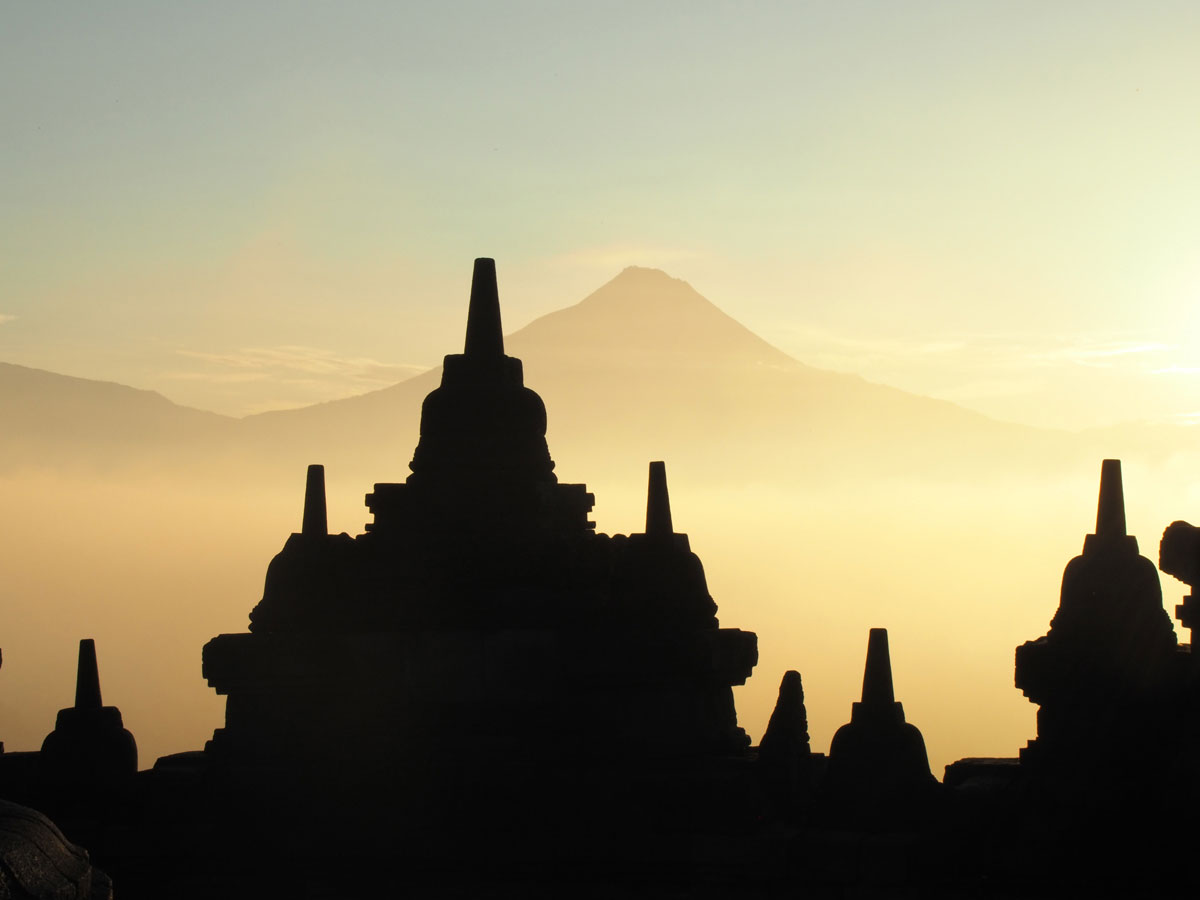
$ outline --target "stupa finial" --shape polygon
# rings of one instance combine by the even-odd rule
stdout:
[[[1121,461],[1117,459],[1104,459],[1102,465],[1095,535],[1107,537],[1123,537],[1127,536],[1122,477]]]
[[[103,706],[99,682],[97,658],[94,639],[81,639],[79,646],[75,703],[75,709],[99,709]]]
[[[872,709],[890,709],[895,702],[887,629],[882,628],[871,628],[869,632],[869,640],[863,680],[862,697],[862,706]]]
[[[326,536],[328,532],[324,469],[322,464],[308,465],[302,525],[302,534],[310,536]]]
[[[660,537],[674,534],[664,461],[654,461],[649,463],[649,474],[646,521],[646,534]]]
[[[495,260],[490,258],[477,258],[474,263],[464,354],[469,357],[496,357],[504,355],[504,349],[495,264]]]

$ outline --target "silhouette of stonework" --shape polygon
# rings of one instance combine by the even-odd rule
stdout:
[[[759,760],[766,763],[803,761],[811,755],[807,720],[801,676],[799,672],[792,670],[785,673],[781,682],[776,705],[773,710],[759,748]]]
[[[250,615],[250,630],[291,631],[311,628],[318,622],[330,627],[337,623],[337,610],[331,608],[329,597],[345,593],[349,574],[353,571],[354,542],[347,534],[328,535],[327,523],[324,466],[310,465],[307,473],[301,531],[291,534],[281,551],[268,566],[263,598]]]
[[[1166,528],[1160,543],[1159,566],[1162,571],[1189,585],[1194,590],[1200,583],[1200,529],[1183,521],[1175,521]],[[1193,593],[1184,597],[1182,603],[1176,606],[1176,617],[1185,628],[1189,629],[1192,636],[1191,645],[1195,644],[1195,629],[1200,626],[1200,602]]]
[[[1060,602],[1047,634],[1016,649],[1016,686],[1038,706],[1037,736],[1021,753],[1022,764],[1064,780],[1087,780],[1095,769],[1104,769],[1106,782],[1129,776],[1131,764],[1146,765],[1163,742],[1177,657],[1177,639],[1164,606],[1155,564],[1139,555],[1136,538],[1126,533],[1120,460],[1103,460],[1095,533],[1086,536],[1082,554],[1072,559],[1064,569]]]
[[[120,710],[114,706],[104,706],[101,697],[95,643],[91,638],[80,641],[74,706],[59,710],[55,728],[45,739],[41,748],[40,769],[48,789],[56,793],[123,787],[137,773],[137,746],[132,734],[124,728]]]
[[[594,499],[583,484],[559,484],[545,441],[546,415],[541,398],[523,384],[521,361],[504,354],[494,262],[483,258],[475,263],[464,353],[445,357],[441,385],[424,400],[419,441],[405,483],[378,483],[366,499],[374,520],[359,537],[326,533],[323,469],[309,467],[302,530],[292,535],[269,567],[262,599],[251,615],[251,633],[219,635],[204,648],[204,674],[216,691],[228,695],[226,722],[207,747],[215,773],[250,781],[297,777],[335,782],[347,779],[395,788],[399,780],[468,783],[476,776],[496,781],[497,766],[540,771],[585,759],[693,758],[742,750],[750,741],[737,724],[731,686],[745,682],[757,660],[755,635],[719,627],[701,563],[672,525],[664,465],[651,462],[645,534],[598,535],[588,517]]]
[[[831,742],[826,790],[835,817],[853,818],[867,827],[890,824],[896,817],[921,816],[937,785],[930,770],[923,737],[916,727],[906,722],[902,705],[894,697],[887,629],[871,628],[864,672],[861,702],[853,703],[851,721],[838,729]]]
[[[757,760],[761,779],[768,799],[778,814],[787,817],[793,816],[809,799],[823,760],[815,759],[811,750],[802,682],[799,671],[786,671],[782,679],[776,703],[759,746]]]
[[[0,799],[0,897],[39,900],[43,898],[70,898],[80,900],[111,900],[113,894],[111,881],[105,873],[91,865],[86,851],[67,840],[57,826],[41,812]]]
[[[1190,643],[1179,652],[1180,664],[1181,702],[1177,713],[1180,737],[1179,763],[1169,781],[1179,796],[1186,797],[1187,808],[1193,808],[1200,799],[1200,775],[1194,762],[1200,758],[1200,657],[1196,649],[1197,629],[1200,625],[1200,602],[1197,589],[1200,584],[1200,529],[1184,521],[1175,521],[1166,528],[1160,542],[1159,563],[1161,570],[1187,584],[1192,589],[1175,608],[1176,617],[1190,632]]]

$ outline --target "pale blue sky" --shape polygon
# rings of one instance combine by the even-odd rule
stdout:
[[[62,3],[8,3],[0,30],[0,315],[0,359],[157,389],[180,402],[232,412],[309,402],[369,389],[456,348],[471,258],[497,256],[508,326],[578,300],[630,263],[665,268],[792,355],[1021,420],[1076,425],[1200,411],[1200,62],[1200,6],[1192,2],[622,3]]]

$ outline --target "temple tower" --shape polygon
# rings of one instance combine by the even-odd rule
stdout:
[[[1097,767],[1109,772],[1108,778],[1128,772],[1130,762],[1152,758],[1167,725],[1170,685],[1177,660],[1177,642],[1170,619],[1164,609],[1158,575],[1153,562],[1139,555],[1137,539],[1126,531],[1120,460],[1108,459],[1102,463],[1095,532],[1086,536],[1082,554],[1070,560],[1063,573],[1059,605],[1046,635],[1016,648],[1015,685],[1038,705],[1038,735],[1021,753],[1022,762],[1066,780],[1073,771],[1082,779]]]
[[[124,728],[121,714],[117,706],[104,706],[101,695],[95,644],[93,639],[82,639],[79,646],[75,700],[74,705],[58,711],[55,729],[45,738],[41,749],[40,764],[43,781],[51,792],[119,788],[137,772],[137,746],[132,734]]]
[[[444,356],[441,384],[423,401],[419,441],[410,464],[411,473],[404,484],[378,483],[366,502],[375,519],[366,529],[375,535],[422,542],[432,549],[443,549],[461,541],[487,539],[486,546],[502,546],[504,555],[520,554],[548,536],[593,529],[587,517],[594,500],[583,485],[559,485],[546,442],[546,409],[539,395],[524,385],[521,360],[505,355],[494,259],[475,259],[463,353]]]
[[[336,628],[344,625],[350,610],[329,603],[329,597],[347,594],[348,581],[353,568],[354,542],[347,534],[329,535],[328,530],[324,466],[313,464],[307,468],[300,532],[291,533],[280,553],[269,564],[265,581],[263,598],[250,614],[251,631],[295,631],[310,628]]]
[[[920,817],[938,785],[931,773],[923,737],[916,727],[906,722],[902,704],[895,700],[887,629],[871,628],[870,632],[860,701],[853,703],[850,722],[840,727],[831,742],[826,791],[832,814],[856,820],[863,827],[888,826],[898,817]]]
[[[475,261],[463,353],[446,355],[440,384],[423,403],[420,436],[405,482],[376,484],[366,501],[375,519],[360,536],[327,534],[322,471],[309,468],[302,524],[269,566],[263,598],[251,615],[251,633],[218,635],[204,649],[204,675],[218,692],[227,695],[226,722],[205,749],[215,780],[235,793],[272,786],[272,803],[323,791],[331,803],[352,792],[385,818],[402,815],[419,831],[423,817],[506,816],[516,805],[532,816],[532,798],[539,798],[544,813],[566,799],[555,783],[587,785],[595,799],[617,795],[685,760],[697,772],[707,761],[745,750],[750,739],[738,725],[731,686],[744,683],[758,659],[755,635],[719,625],[700,561],[673,523],[663,462],[650,463],[645,533],[598,535],[587,518],[594,499],[583,484],[559,484],[546,443],[546,412],[540,397],[524,385],[521,361],[505,355],[494,261]]]

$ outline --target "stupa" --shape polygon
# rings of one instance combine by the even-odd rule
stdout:
[[[40,774],[46,790],[55,794],[73,794],[126,789],[138,769],[138,754],[135,738],[124,726],[120,709],[115,706],[105,706],[102,700],[95,643],[93,639],[80,639],[74,705],[59,710],[55,728],[44,740],[40,756]]]
[[[205,748],[216,784],[369,790],[374,796],[421,795],[411,804],[446,807],[499,782],[529,785],[587,765],[588,771],[718,757],[746,749],[750,740],[737,723],[731,686],[745,682],[758,659],[755,634],[719,625],[700,561],[672,525],[664,465],[651,462],[645,533],[600,535],[588,516],[595,500],[583,484],[559,483],[546,442],[546,410],[538,394],[524,386],[521,361],[505,355],[494,261],[475,261],[464,352],[445,356],[441,385],[424,399],[419,441],[405,482],[376,484],[365,500],[374,520],[356,537],[327,531],[323,470],[315,465],[308,472],[302,525],[271,563],[247,633],[218,635],[203,648],[203,671],[211,686],[228,697],[225,723]]]
[[[852,704],[851,720],[838,729],[831,742],[826,789],[826,801],[832,818],[853,821],[859,826],[869,828],[891,825],[896,818],[918,818],[924,813],[938,786],[931,773],[923,736],[917,727],[906,721],[902,704],[895,700],[887,629],[871,628],[869,636],[860,701]]]
[[[1102,464],[1095,532],[1086,536],[1082,554],[1071,559],[1064,571],[1059,605],[1046,635],[1016,648],[1015,685],[1038,706],[1037,738],[1021,751],[1021,763],[1036,777],[1053,777],[1067,791],[1073,786],[1102,798],[1134,772],[1144,774],[1155,770],[1155,759],[1177,745],[1168,732],[1177,725],[1173,710],[1178,701],[1178,668],[1180,661],[1174,629],[1164,607],[1156,565],[1139,554],[1136,537],[1127,534],[1120,460],[1106,459]],[[1096,778],[1104,782],[1105,790],[1096,791]],[[1144,782],[1130,788],[1144,794]]]

